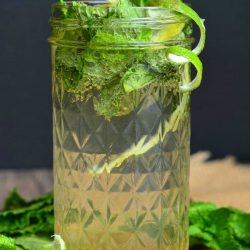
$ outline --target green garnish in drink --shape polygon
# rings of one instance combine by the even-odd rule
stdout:
[[[136,6],[136,2],[132,1],[123,0],[116,2],[111,2],[113,11],[105,11],[102,5],[89,6],[82,2],[73,2],[75,9],[70,12],[65,9],[65,20],[77,18],[83,22],[90,26],[90,28],[75,32],[69,32],[66,36],[64,29],[60,35],[60,29],[57,35],[58,37],[65,36],[65,39],[72,39],[77,41],[84,37],[87,45],[85,50],[79,53],[72,49],[61,49],[56,52],[56,71],[57,77],[63,81],[67,92],[72,93],[72,101],[85,101],[94,97],[94,105],[97,113],[109,120],[113,117],[128,114],[131,110],[129,104],[125,105],[127,93],[154,83],[166,82],[172,90],[177,90],[179,87],[176,83],[180,82],[179,75],[179,64],[189,62],[193,63],[199,73],[193,84],[188,83],[180,87],[181,91],[190,91],[198,87],[201,81],[202,70],[202,66],[199,60],[195,55],[198,55],[204,47],[205,33],[203,22],[195,12],[188,6],[181,1],[168,0],[160,2],[161,5],[174,11],[179,12],[194,20],[201,30],[201,40],[197,46],[193,51],[193,55],[185,49],[176,47],[170,48],[164,53],[157,48],[154,50],[143,50],[133,51],[123,50],[111,51],[107,49],[96,52],[95,50],[98,46],[106,44],[125,44],[130,42],[139,43],[156,43],[165,42],[187,36],[188,29],[185,30],[183,23],[176,23],[164,25],[161,30],[153,31],[149,29],[128,28],[112,30],[110,24],[114,19],[121,18],[132,19],[139,18],[140,13],[133,10],[118,8],[121,6]],[[140,1],[140,5],[147,6],[153,3],[149,1]],[[99,92],[99,97],[95,98],[95,91]],[[101,29],[96,26],[98,25],[103,27]],[[63,5],[65,1],[60,1]]]

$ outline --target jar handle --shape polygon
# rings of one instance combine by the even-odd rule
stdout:
[[[186,4],[181,1],[183,0],[165,0],[164,3],[164,7],[168,8],[172,10],[180,13],[183,15],[188,17],[194,21],[199,28],[200,30],[200,39],[196,47],[192,50],[194,54],[199,55],[204,48],[206,36],[206,30],[204,25],[204,21],[206,21],[200,17],[193,9]]]
[[[182,92],[189,92],[199,87],[201,83],[203,70],[203,66],[201,61],[197,55],[194,52],[183,47],[176,46],[172,46],[168,48],[168,59],[173,62],[178,64],[182,64],[191,63],[195,68],[197,72],[197,73],[195,77],[192,81],[184,83],[179,87]]]

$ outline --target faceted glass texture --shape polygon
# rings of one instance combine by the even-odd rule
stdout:
[[[178,121],[175,129],[168,129],[172,115],[182,100],[183,94],[175,93],[162,83],[149,85],[128,95],[134,109],[129,114],[113,117],[109,120],[96,113],[92,99],[85,101],[72,101],[72,94],[66,92],[60,79],[53,77],[53,111],[55,210],[55,232],[63,237],[69,250],[188,250],[188,217],[189,195],[188,187],[189,169],[189,160],[190,122],[188,102],[185,107],[185,111]],[[181,71],[184,76],[189,74],[187,68]]]

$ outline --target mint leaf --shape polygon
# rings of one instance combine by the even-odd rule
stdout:
[[[5,235],[0,235],[0,249],[3,250],[17,250],[16,248],[14,239],[4,236]]]
[[[217,209],[213,204],[207,203],[192,203],[190,209],[189,217],[190,221],[190,226],[189,230],[190,238],[190,242],[191,246],[199,245],[203,245],[211,248],[217,250],[245,250],[250,249],[250,234],[249,236],[250,228],[250,215],[242,212],[236,209],[226,208],[221,208]]]
[[[0,213],[0,234],[4,234],[10,236],[23,235],[40,234],[49,235],[53,233],[54,222],[53,205],[53,197],[51,193],[47,195],[42,197],[38,199],[26,203],[24,207],[16,208],[18,209],[4,211]]]
[[[25,250],[34,250],[51,249],[49,248],[54,249],[51,246],[51,242],[48,240],[44,239],[34,236],[30,237],[19,237],[15,239],[15,244]]]
[[[129,93],[130,92],[144,87],[152,83],[154,80],[155,79],[154,74],[149,71],[146,65],[140,64],[136,64],[138,65],[134,65],[126,72],[121,80],[122,85],[124,86],[125,91]]]
[[[94,107],[98,115],[102,115],[108,120],[115,116],[121,116],[129,114],[133,109],[134,107],[129,96],[125,91],[122,85],[118,85],[114,84],[109,87],[104,87],[97,97],[94,97],[93,101],[94,105]]]
[[[217,209],[215,205],[211,203],[207,203],[195,202],[191,204],[189,212],[189,219],[190,223],[189,230],[190,242],[191,246],[198,245],[200,244],[203,245],[211,247],[215,249],[219,249],[219,247],[216,242],[216,241],[212,232],[211,219],[210,221],[209,216],[211,212],[216,210]]]
[[[246,214],[241,212],[236,212],[238,213],[234,213],[231,217],[229,223],[230,228],[233,230],[234,234],[237,239],[238,240],[244,244],[250,245],[250,214]]]
[[[209,228],[213,227],[214,231],[214,239],[216,243],[217,243],[219,247],[218,249],[221,250],[227,249],[228,250],[240,250],[241,248],[240,244],[234,239],[233,232],[229,226],[228,225],[231,216],[234,211],[230,209],[225,208],[221,208],[211,212],[209,215],[209,217],[211,225],[207,225]]]
[[[14,190],[12,190],[8,196],[5,201],[4,209],[2,210],[11,210],[24,207],[27,206],[28,203],[22,198],[15,188]]]

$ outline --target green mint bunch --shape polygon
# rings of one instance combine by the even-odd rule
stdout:
[[[0,213],[0,249],[3,250],[66,250],[58,247],[57,238],[53,243],[49,235],[53,235],[54,229],[54,216],[53,199],[53,195],[50,193],[46,195],[29,202],[22,198],[19,193],[15,190],[13,190],[5,201],[4,209]]]
[[[189,214],[190,226],[189,230],[190,238],[190,242],[193,246],[197,245],[201,245],[217,250],[250,250],[250,214],[247,214],[239,210],[231,208],[216,208],[215,204],[207,203],[203,203],[199,202],[197,203],[192,203]]]
[[[49,194],[44,197],[39,198],[31,202],[27,202],[14,190],[9,196],[5,203],[5,207],[3,212],[0,212],[0,234],[11,236],[23,235],[34,234],[44,235],[53,234],[54,227],[53,206],[53,199],[52,194]]]
[[[128,44],[132,42],[150,42],[153,35],[151,30],[147,28],[112,28],[110,24],[115,18],[123,17],[129,14],[133,17],[137,17],[137,13],[131,13],[127,11],[120,10],[105,11],[103,7],[87,6],[75,7],[76,13],[68,13],[68,15],[77,15],[84,23],[88,24],[88,28],[75,31],[68,31],[66,35],[64,30],[62,30],[62,35],[65,39],[77,41],[85,41],[86,45],[83,49],[67,48],[61,47],[56,50],[55,59],[55,75],[58,80],[63,83],[65,91],[71,95],[73,102],[85,102],[92,100],[97,114],[104,116],[108,121],[113,117],[129,114],[134,108],[133,103],[131,103],[129,93],[133,91],[144,87],[150,84],[159,84],[163,83],[169,85],[170,89],[175,89],[180,79],[179,66],[171,62],[167,57],[166,52],[164,58],[159,52],[151,50],[113,49],[99,49],[102,45],[112,48],[112,44]],[[159,61],[159,66],[157,66],[157,61]],[[101,28],[96,27],[101,26]]]
[[[121,0],[109,3],[111,7],[129,7],[127,8],[115,8],[107,9],[100,5],[89,6],[80,1],[73,2],[71,8],[67,8],[66,2],[61,1],[61,5],[65,4],[65,8],[63,12],[65,20],[77,19],[81,21],[83,25],[82,29],[65,31],[63,27],[56,35],[62,39],[76,41],[83,41],[86,45],[85,49],[65,48],[61,47],[56,50],[55,59],[55,74],[58,81],[63,83],[65,91],[71,95],[73,102],[86,102],[92,99],[94,107],[98,115],[103,115],[108,121],[116,116],[128,115],[135,107],[131,100],[130,93],[136,90],[139,90],[149,85],[166,85],[170,91],[178,92],[181,79],[180,69],[183,63],[192,62],[196,68],[198,73],[195,80],[180,87],[181,91],[190,91],[198,87],[201,81],[202,71],[202,65],[196,55],[202,50],[202,45],[192,54],[189,50],[175,46],[167,51],[172,53],[166,53],[166,49],[155,48],[140,50],[132,50],[128,48],[121,50],[111,49],[114,44],[146,43],[157,43],[165,41],[183,39],[190,35],[190,26],[180,23],[172,25],[168,25],[159,31],[154,31],[150,28],[134,27],[132,22],[125,27],[117,26],[114,24],[114,20],[124,18],[128,20],[142,17],[139,10],[128,8],[136,5],[138,3],[127,0]],[[168,0],[159,4],[179,13],[188,12],[186,8],[189,8],[179,0],[177,5]],[[188,17],[192,16],[198,22],[200,20],[190,8]],[[139,6],[148,6],[150,2],[141,2]],[[106,45],[106,49],[99,49],[102,45]]]
[[[108,121],[116,116],[127,115],[135,108],[133,103],[129,102],[130,97],[129,93],[143,88],[150,84],[153,85],[165,84],[170,91],[178,91],[189,92],[198,87],[202,78],[202,64],[197,56],[202,50],[204,46],[205,36],[205,28],[203,24],[203,20],[188,6],[179,0],[147,1],[121,0],[109,2],[108,7],[114,7],[110,9],[105,8],[101,5],[87,5],[83,2],[79,1],[74,1],[68,9],[65,1],[59,1],[63,6],[65,3],[64,16],[65,20],[77,19],[81,21],[87,28],[67,31],[63,28],[57,32],[57,36],[61,39],[72,41],[83,41],[87,46],[81,50],[73,48],[57,48],[55,56],[55,66],[56,78],[63,83],[65,91],[71,95],[73,102],[86,102],[93,98],[94,107],[98,115],[103,115]],[[132,24],[127,27],[116,26],[113,20],[126,18],[128,20],[142,17],[140,11],[128,7],[137,6],[155,6],[165,7],[170,10],[183,14],[195,22],[201,30],[201,38],[196,48],[191,52],[184,48],[177,46],[168,49],[168,54],[165,49],[132,50],[126,49],[122,50],[100,49],[100,46],[106,45],[112,48],[112,44],[149,43],[158,43],[163,41],[184,39],[190,35],[190,25],[186,26],[180,23],[173,25],[167,25],[160,31],[154,31],[148,27],[142,28],[135,28]],[[197,75],[193,81],[185,83],[179,87],[181,80],[180,71],[180,67],[187,62],[191,62],[195,67],[197,71]]]
[[[3,250],[15,250],[17,249],[15,243],[14,239],[8,237],[3,235],[0,235],[0,249]]]

